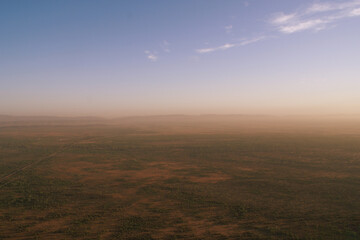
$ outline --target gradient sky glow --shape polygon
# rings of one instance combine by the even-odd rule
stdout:
[[[48,115],[75,116],[92,115],[110,117],[137,115],[182,114],[360,114],[360,0],[326,1],[290,0],[204,0],[162,1],[130,0],[126,1],[60,0],[27,0],[1,0],[0,5],[0,114],[25,115]]]

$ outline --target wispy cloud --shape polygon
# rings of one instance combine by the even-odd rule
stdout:
[[[310,29],[317,30],[317,31],[326,28],[327,23],[329,23],[330,22],[322,19],[312,19],[310,20],[302,21],[292,24],[281,26],[279,29],[281,32],[289,34],[301,31]]]
[[[170,43],[166,40],[164,40],[161,45],[162,50],[167,53],[171,52],[170,51]]]
[[[227,44],[222,45],[218,47],[210,48],[197,49],[196,52],[201,53],[208,53],[220,50],[224,50],[235,47],[236,46],[235,44],[231,44],[227,43]]]
[[[267,38],[269,37],[266,36],[262,36],[258,37],[250,39],[242,39],[238,45],[240,46],[244,46],[254,43],[258,42]]]
[[[285,13],[281,12],[273,14],[269,21],[270,24],[275,27],[273,31],[283,34],[291,34],[303,31],[320,31],[335,26],[340,20],[355,17],[360,17],[360,0],[346,0],[348,1],[336,2],[317,2],[312,4],[305,8],[289,13]],[[260,37],[244,39],[227,43],[216,47],[211,47],[196,49],[195,51],[200,54],[212,53],[213,52],[231,49],[255,43],[268,38],[270,38],[263,33]],[[230,33],[233,27],[231,24],[225,27],[226,33]],[[244,3],[246,7],[249,4],[245,1]]]
[[[360,8],[355,8],[357,9],[353,9],[349,14],[349,16],[355,17],[356,16],[360,16]]]
[[[145,53],[147,57],[150,61],[155,62],[158,60],[158,57],[156,52],[152,52],[147,50],[143,53]]]
[[[224,27],[226,32],[227,34],[228,32],[228,34],[232,32],[233,26],[231,25],[226,26]]]
[[[234,43],[229,43],[216,47],[211,48],[207,48],[197,49],[196,52],[201,54],[210,53],[216,51],[231,49],[231,48],[243,46],[257,42],[262,40],[266,38],[265,36],[260,36],[260,37],[249,39],[241,39],[241,40]]]
[[[281,12],[279,13],[274,14],[274,18],[270,21],[274,24],[279,24],[279,25],[288,23],[289,22],[296,17],[296,14],[295,13],[289,14],[285,14]]]
[[[288,14],[282,13],[278,13],[274,14],[270,21],[271,24],[276,27],[277,31],[282,33],[289,34],[309,30],[317,31],[325,29],[333,25],[337,22],[342,19],[353,17],[360,16],[360,0],[351,0],[353,1],[341,2],[331,2],[315,3],[311,5],[305,9],[293,12]]]
[[[315,13],[333,11],[337,11],[349,9],[358,7],[360,5],[360,1],[356,0],[352,0],[354,1],[340,2],[341,3],[331,2],[315,3],[310,6],[307,10],[307,13]]]
[[[161,53],[170,53],[170,43],[166,40],[165,40],[160,43],[160,48],[162,49],[153,50],[155,51],[145,50],[144,52],[146,55],[147,59],[153,62],[154,62],[158,61],[160,52]]]

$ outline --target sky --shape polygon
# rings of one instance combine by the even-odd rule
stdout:
[[[360,114],[360,0],[323,1],[313,0],[190,0],[177,1],[161,0],[125,0],[121,1],[101,0],[52,0],[1,0],[0,5],[0,114],[21,115],[91,116],[116,117],[138,115],[189,114]]]

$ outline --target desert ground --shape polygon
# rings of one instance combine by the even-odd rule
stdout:
[[[305,117],[231,116],[178,116],[135,117],[107,120],[96,118],[27,118],[4,116],[0,117],[0,239],[197,239],[360,239],[360,118],[335,116],[319,118]]]

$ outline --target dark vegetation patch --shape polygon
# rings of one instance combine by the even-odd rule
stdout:
[[[360,135],[274,133],[252,134],[158,134],[154,132],[116,127],[69,127],[12,128],[0,134],[0,179],[20,168],[39,159],[45,159],[1,182],[7,184],[0,187],[0,239],[199,239],[360,239],[360,149]]]

